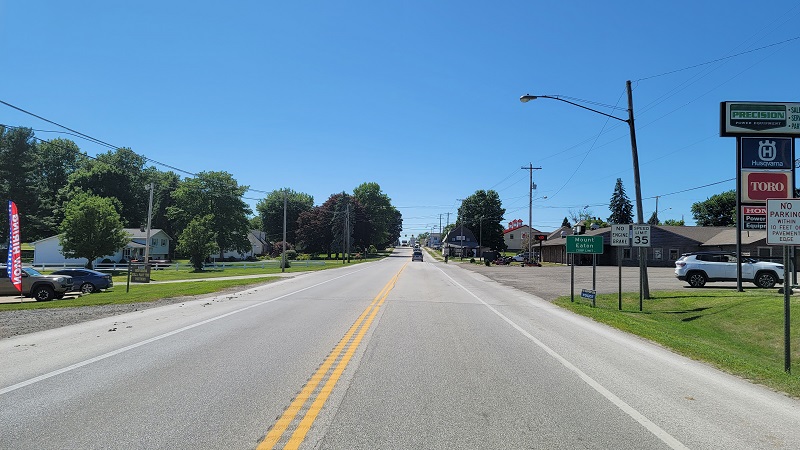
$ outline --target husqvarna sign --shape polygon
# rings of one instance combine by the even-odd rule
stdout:
[[[741,143],[742,159],[741,161],[743,169],[766,169],[791,170],[793,166],[792,151],[793,139],[782,137],[741,137]]]
[[[763,135],[761,134],[788,136],[800,136],[800,103],[758,102],[721,102],[721,113],[720,136]]]

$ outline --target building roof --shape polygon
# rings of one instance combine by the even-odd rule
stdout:
[[[736,245],[736,228],[726,228],[708,240],[701,244],[703,246],[715,246]],[[745,245],[752,244],[762,240],[766,240],[767,234],[766,230],[743,230],[741,236],[741,243]]]

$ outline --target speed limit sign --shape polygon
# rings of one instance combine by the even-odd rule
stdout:
[[[633,224],[632,227],[632,246],[637,247],[651,247],[650,238],[650,225]]]

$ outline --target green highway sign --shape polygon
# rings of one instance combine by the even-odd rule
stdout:
[[[566,237],[567,241],[566,246],[567,253],[596,254],[603,254],[603,236],[570,235]]]

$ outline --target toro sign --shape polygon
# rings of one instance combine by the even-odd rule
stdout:
[[[791,171],[757,172],[742,171],[742,202],[749,202],[762,203],[768,199],[773,198],[790,198],[790,194],[792,189],[792,183],[790,179]]]

